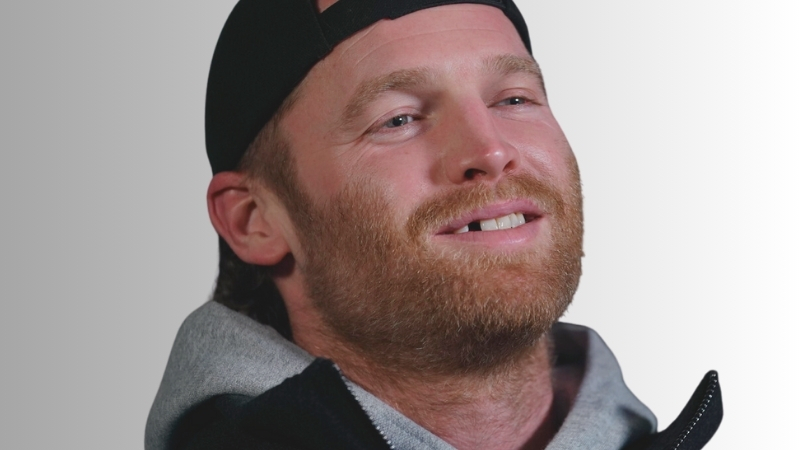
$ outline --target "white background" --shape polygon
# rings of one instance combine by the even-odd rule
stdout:
[[[534,53],[544,69],[551,103],[577,154],[583,173],[587,228],[584,279],[566,320],[594,326],[615,351],[631,389],[667,424],[676,416],[707,369],[719,370],[727,415],[709,449],[789,448],[794,440],[798,397],[796,317],[798,257],[798,102],[798,5],[789,1],[537,1],[519,0],[531,31]],[[216,239],[206,217],[204,196],[210,173],[204,154],[203,117],[205,80],[216,37],[234,1],[31,1],[4,2],[0,8],[0,264],[2,359],[0,448],[141,449],[146,415],[156,392],[174,335],[184,317],[209,297],[215,275]]]

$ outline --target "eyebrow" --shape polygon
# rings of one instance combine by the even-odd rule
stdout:
[[[522,57],[510,54],[504,54],[491,57],[484,60],[484,70],[490,73],[498,73],[502,75],[510,75],[518,73],[529,74],[536,78],[544,91],[544,82],[542,73],[539,64],[531,57]]]
[[[343,115],[343,124],[347,125],[351,123],[363,113],[365,108],[382,94],[391,91],[397,91],[408,90],[420,85],[428,83],[433,77],[431,70],[424,68],[414,68],[410,69],[403,69],[373,78],[364,82],[357,88],[356,92],[346,106]]]
[[[431,82],[434,76],[431,70],[423,67],[399,70],[367,80],[361,83],[345,108],[342,117],[341,123],[344,127],[348,127],[363,113],[367,106],[383,94],[387,92],[409,90],[421,85]],[[482,64],[482,69],[488,73],[494,73],[506,76],[518,73],[531,74],[540,84],[544,91],[544,84],[542,74],[538,64],[533,58],[507,54],[503,54],[485,58]]]

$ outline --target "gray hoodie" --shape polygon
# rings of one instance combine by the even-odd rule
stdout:
[[[303,371],[315,358],[283,337],[274,330],[215,302],[207,302],[185,320],[178,333],[159,389],[147,421],[144,446],[148,450],[166,450],[168,439],[182,415],[191,408],[216,395],[225,394],[240,394],[255,397],[276,386],[286,379]],[[560,323],[555,325],[551,333],[556,358],[553,373],[555,392],[555,407],[564,409],[566,418],[547,450],[590,448],[598,450],[619,448],[639,437],[656,431],[656,420],[652,412],[635,397],[625,385],[616,359],[600,337],[590,328]],[[395,410],[357,385],[348,381],[349,387],[375,425],[397,449],[453,449],[450,445]]]

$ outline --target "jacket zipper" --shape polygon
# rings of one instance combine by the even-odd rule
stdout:
[[[357,402],[364,412],[369,419],[373,426],[378,432],[384,441],[388,446],[390,450],[395,450],[395,447],[379,426],[375,423],[373,419],[369,414],[358,401],[356,396],[351,385],[351,382],[347,379],[345,377],[338,366],[334,364],[334,366],[338,372],[344,383],[351,395]]]
[[[718,383],[717,373],[713,372],[710,377],[703,399],[697,408],[689,423],[686,425],[671,450],[678,450],[697,424],[707,409],[717,389]]]

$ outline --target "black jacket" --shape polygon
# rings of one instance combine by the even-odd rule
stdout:
[[[172,437],[169,448],[188,450],[313,449],[391,449],[391,445],[374,425],[347,387],[338,371],[329,360],[317,359],[306,370],[256,397],[226,394],[216,396],[199,405],[184,416]],[[711,438],[721,422],[723,411],[718,375],[715,371],[709,371],[706,375],[676,420],[662,432],[649,435],[627,445],[624,450],[690,450],[702,448]]]

